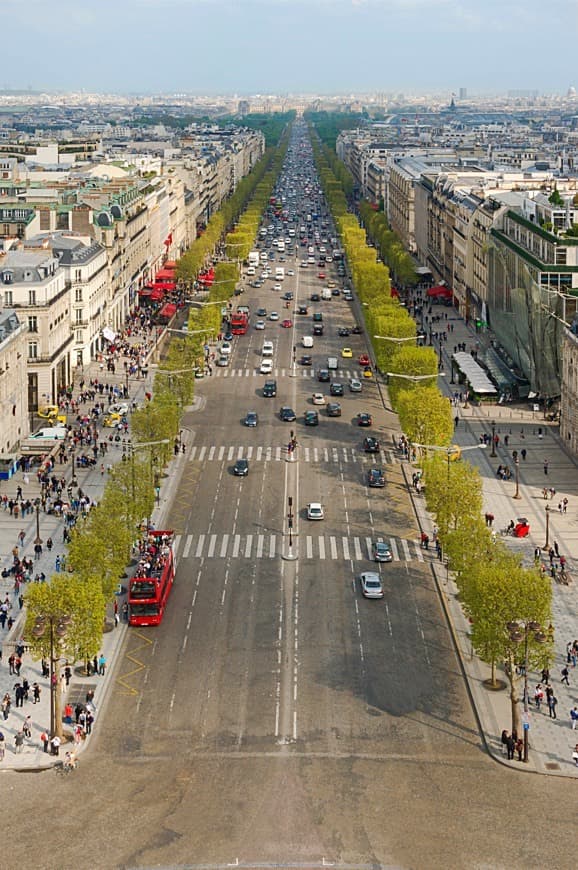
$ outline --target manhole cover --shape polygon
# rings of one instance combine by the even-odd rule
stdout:
[[[559,764],[554,762],[550,762],[545,764],[546,769],[551,770],[560,770],[560,766]]]

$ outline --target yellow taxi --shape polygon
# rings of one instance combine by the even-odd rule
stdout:
[[[352,349],[348,347],[344,347],[343,349],[342,347],[341,354],[342,358],[351,358],[353,357],[353,353]]]
[[[103,424],[104,427],[112,428],[116,428],[122,420],[122,416],[117,413],[111,413],[104,417]]]

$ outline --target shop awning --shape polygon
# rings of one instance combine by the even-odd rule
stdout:
[[[153,288],[149,286],[147,286],[142,288],[138,291],[140,297],[150,297],[153,291]]]
[[[153,284],[153,289],[160,289],[166,291],[174,290],[176,286],[175,282],[171,281],[159,281],[155,280]]]
[[[155,283],[167,281],[168,282],[174,282],[175,278],[174,271],[165,267],[158,271],[155,277]]]
[[[164,264],[163,268],[166,269],[175,270],[177,265],[175,261],[169,261],[167,260]]]
[[[151,301],[157,302],[162,300],[165,295],[165,291],[160,288],[154,288],[151,293],[150,297]]]

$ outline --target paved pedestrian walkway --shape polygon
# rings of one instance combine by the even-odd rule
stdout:
[[[26,583],[16,590],[13,574],[7,574],[14,560],[14,547],[18,547],[18,555],[32,561],[31,582],[41,582],[66,569],[65,517],[45,512],[41,505],[42,487],[34,469],[26,474],[20,469],[10,481],[0,481],[0,495],[22,504],[30,501],[33,506],[31,511],[16,518],[7,507],[0,509],[0,577],[0,602],[8,602],[8,617],[4,628],[0,627],[1,658],[0,663],[0,700],[8,693],[13,701],[6,716],[0,713],[0,730],[5,737],[6,750],[0,769],[34,769],[55,763],[57,759],[44,751],[41,734],[50,735],[50,689],[48,677],[43,675],[41,662],[33,659],[23,641]],[[142,404],[153,375],[144,376],[155,352],[157,333],[134,330],[125,340],[131,348],[138,346],[139,354],[133,357],[119,352],[114,373],[101,362],[95,361],[84,371],[85,390],[93,380],[129,389],[129,406]],[[72,668],[68,686],[63,678],[60,683],[62,711],[66,705],[86,704],[87,694],[91,693],[95,721],[93,731],[98,729],[98,716],[103,697],[113,674],[117,656],[126,628],[122,620],[116,625],[112,603],[102,644],[102,653],[107,664],[104,675],[86,676],[82,667]],[[74,480],[71,454],[61,463],[57,460],[52,474],[65,479],[62,498],[66,501],[77,496],[79,488],[85,495],[88,505],[98,503],[105,485],[109,467],[122,459],[122,442],[112,441],[102,463],[99,458],[95,466],[76,467]],[[160,498],[151,518],[153,525],[161,526],[178,460],[172,461],[168,476],[164,478]],[[16,685],[26,680],[31,688],[20,706],[16,707]],[[67,750],[72,748],[73,721],[64,725],[64,732],[70,741],[61,747],[59,761]],[[13,673],[9,661],[22,647],[20,674]],[[29,715],[31,737],[15,740]],[[97,423],[97,433],[102,441],[111,432]],[[39,700],[34,704],[32,686],[39,686]],[[42,540],[41,552],[34,553],[37,536]],[[78,400],[81,386],[76,383],[72,399]],[[122,613],[123,596],[117,598],[118,612]],[[94,404],[89,401],[79,406],[82,412]],[[62,659],[59,664],[62,674],[65,663]],[[126,359],[129,364],[126,369],[122,362]],[[142,367],[137,372],[137,361]]]
[[[578,670],[569,665],[569,686],[562,682],[561,670],[567,663],[566,645],[578,637],[578,472],[576,460],[566,450],[559,437],[557,425],[544,420],[542,412],[534,410],[530,402],[513,405],[472,406],[459,399],[460,387],[451,383],[450,357],[455,345],[465,343],[467,351],[475,349],[479,337],[452,308],[433,305],[432,312],[446,315],[440,325],[450,324],[453,329],[441,348],[442,369],[445,374],[438,381],[441,390],[453,401],[457,391],[456,414],[459,420],[453,441],[463,448],[473,448],[485,437],[489,442],[486,449],[471,449],[462,457],[479,468],[483,485],[484,511],[494,515],[493,527],[497,535],[513,520],[523,517],[529,519],[530,535],[526,538],[503,537],[508,546],[521,555],[525,564],[533,565],[535,548],[541,548],[541,562],[550,570],[549,548],[555,546],[567,561],[569,586],[553,580],[553,623],[555,631],[555,658],[550,669],[550,681],[557,699],[556,718],[551,718],[546,703],[538,711],[533,702],[534,690],[542,675],[538,673],[529,673],[529,764],[522,767],[543,773],[578,777],[578,767],[572,758],[578,739],[578,730],[573,730],[569,711],[578,704]],[[448,566],[434,560],[433,565],[438,585],[453,628],[473,700],[490,752],[502,760],[501,731],[511,727],[509,691],[490,691],[484,682],[490,675],[490,669],[473,654],[469,638],[469,625],[463,614]],[[432,537],[433,523],[425,508],[425,496],[416,494],[411,484],[411,466],[405,462],[404,471],[422,529]],[[510,468],[511,477],[503,480],[497,472],[500,465]],[[518,456],[518,487],[515,478],[514,450]],[[496,455],[492,456],[491,441],[496,435]],[[520,768],[519,761],[505,762]],[[561,561],[554,556],[554,566]],[[433,340],[439,355],[441,349]]]

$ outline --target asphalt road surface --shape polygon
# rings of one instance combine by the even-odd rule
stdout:
[[[310,304],[309,315],[294,315],[294,307],[324,285],[314,268],[296,269],[282,286],[295,292],[291,330],[269,320],[264,331],[254,330],[236,340],[230,365],[198,385],[199,407],[183,420],[193,433],[193,450],[175,496],[172,522],[178,534],[179,568],[166,618],[158,629],[131,629],[94,745],[72,776],[6,774],[3,781],[6,866],[63,867],[316,867],[487,868],[570,867],[575,865],[575,783],[511,772],[486,756],[428,567],[415,543],[418,535],[392,445],[395,422],[384,406],[376,382],[366,380],[361,395],[344,390],[341,418],[329,418],[319,405],[319,427],[304,427],[303,411],[312,409],[312,392],[330,392],[291,361],[301,356],[300,336],[311,333],[312,310],[323,311],[325,331],[312,350],[315,373],[330,355],[339,356],[338,380],[347,384],[346,371],[360,371],[355,359],[365,348],[362,336],[337,337],[337,327],[353,323],[350,305],[341,298]],[[274,340],[277,398],[262,397],[263,375],[256,374],[263,338]],[[364,600],[356,578],[362,569],[380,572],[385,590],[384,600]],[[251,307],[286,312],[270,280],[249,295]],[[368,548],[378,537],[391,543],[395,561],[381,565],[370,562]],[[360,446],[367,431],[381,438],[383,454],[367,456]],[[385,489],[367,488],[367,472],[375,464],[385,469]],[[306,519],[306,505],[313,500],[324,504],[325,518],[317,523]],[[232,466],[240,454],[251,459],[248,478],[233,477]],[[297,462],[286,462],[285,449],[292,429],[298,439]],[[296,409],[297,423],[282,423],[277,412],[285,403]],[[360,410],[373,414],[372,430],[359,429],[354,420]],[[247,410],[258,411],[260,425],[250,429],[242,423]],[[346,344],[354,349],[353,359],[339,357]],[[295,517],[289,540],[289,497]]]

